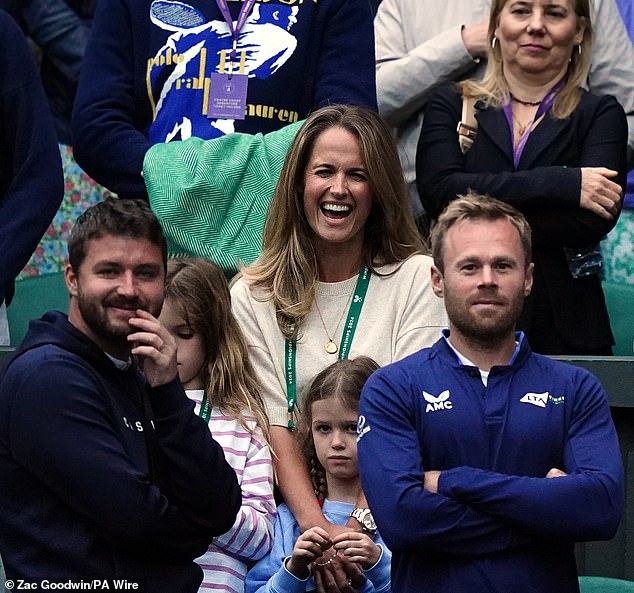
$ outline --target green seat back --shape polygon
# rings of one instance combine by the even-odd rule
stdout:
[[[634,326],[634,285],[628,285],[603,282],[603,288],[610,317],[612,330],[615,338],[614,354],[620,356],[633,356]]]
[[[40,317],[46,312],[50,310],[68,311],[68,294],[64,280],[64,275],[61,273],[47,274],[15,281],[15,294],[11,303],[7,310],[11,342],[11,346],[17,346],[22,340],[27,330],[30,321]]]
[[[579,576],[580,592],[583,593],[634,593],[634,581],[625,580],[605,577],[591,576]]]

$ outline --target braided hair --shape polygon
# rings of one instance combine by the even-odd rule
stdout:
[[[339,398],[345,406],[355,410],[358,408],[362,387],[373,372],[379,368],[378,364],[370,358],[365,356],[361,356],[354,359],[348,359],[338,360],[317,374],[305,391],[302,397],[303,410],[298,425],[298,440],[301,451],[307,464],[314,491],[321,505],[328,494],[326,473],[317,456],[312,434],[312,403],[331,398]]]

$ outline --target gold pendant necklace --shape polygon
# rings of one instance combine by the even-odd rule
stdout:
[[[532,130],[541,122],[544,117],[543,113],[539,118],[530,120],[524,124],[522,124],[518,121],[514,119],[514,124],[517,128],[518,137],[516,138],[514,143],[517,144],[524,136],[528,132]]]
[[[324,346],[325,351],[329,354],[336,354],[338,350],[338,348],[336,344],[331,340],[333,339],[329,339],[329,340]]]
[[[518,123],[517,131],[520,138],[522,138],[524,135],[528,126],[528,123],[527,123],[523,125]]]
[[[517,133],[517,137],[514,138],[514,144],[517,144],[533,126],[537,123],[535,119],[536,111],[534,108],[527,111],[532,112],[532,117],[523,123],[519,119],[516,112],[517,110],[513,108],[513,126]],[[528,105],[528,102],[516,101],[524,105]]]
[[[514,118],[514,122],[516,126],[518,136],[521,138],[524,136],[527,130],[533,122],[533,120],[532,119],[523,124],[518,120]]]
[[[327,329],[316,298],[314,301],[320,320],[328,341],[324,345],[325,352],[329,354],[336,354],[338,351],[338,347],[333,339],[335,336],[350,302],[354,289],[353,289],[350,294],[342,311],[337,323],[331,338],[331,336]]]

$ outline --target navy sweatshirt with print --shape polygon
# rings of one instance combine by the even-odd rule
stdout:
[[[53,312],[32,323],[23,343],[3,372],[0,383],[0,551],[8,578],[36,583],[118,579],[140,584],[139,589],[153,593],[196,592],[203,574],[193,560],[206,549],[212,537],[230,529],[241,503],[241,492],[235,475],[204,422],[193,413],[193,406],[177,380],[151,389],[135,366],[123,371],[117,368],[110,358],[60,313]]]

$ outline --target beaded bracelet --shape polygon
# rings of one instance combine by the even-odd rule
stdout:
[[[315,566],[320,567],[326,566],[332,563],[337,556],[338,551],[336,550],[335,550],[333,555],[327,560],[324,562],[320,563],[316,561],[312,562]]]

